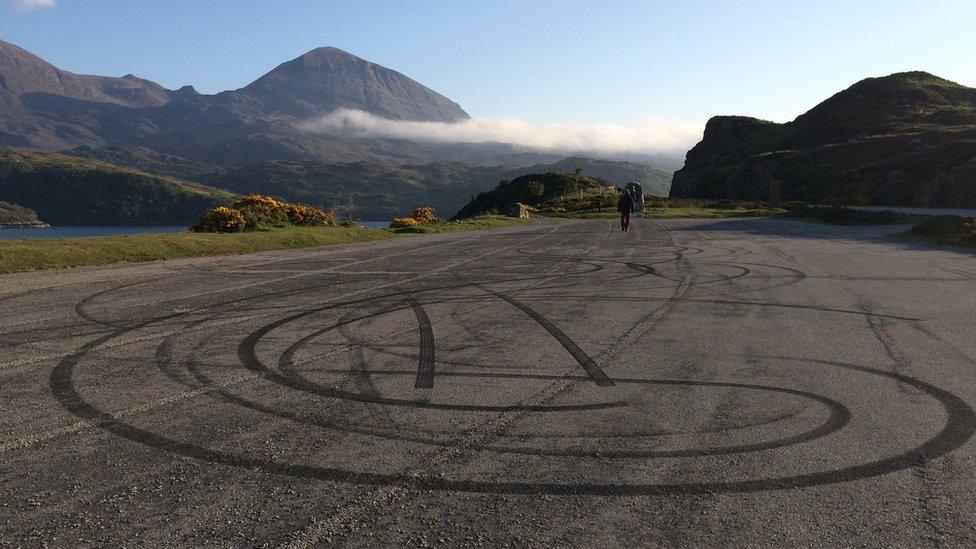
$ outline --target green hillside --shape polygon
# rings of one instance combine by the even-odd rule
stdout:
[[[780,124],[743,117],[715,117],[708,122],[703,140],[688,153],[685,166],[674,175],[670,196],[681,197],[763,200],[774,198],[812,202],[943,207],[976,207],[976,90],[921,72],[912,72],[864,80],[830,98],[790,123]]]
[[[12,202],[34,210],[46,222],[58,225],[178,224],[192,222],[205,210],[229,200],[232,196],[224,191],[168,177],[152,175],[132,169],[118,167],[104,162],[53,153],[17,150],[0,150],[0,200]]]

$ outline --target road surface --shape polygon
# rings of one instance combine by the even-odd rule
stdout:
[[[322,545],[648,546],[781,545],[965,546],[976,543],[976,473],[973,435],[976,428],[976,253],[903,243],[886,237],[900,227],[838,227],[786,220],[635,220],[631,233],[620,233],[612,221],[542,221],[502,230],[416,237],[363,245],[0,276],[0,424],[0,538],[6,544],[35,546]]]

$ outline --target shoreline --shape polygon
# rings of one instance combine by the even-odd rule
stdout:
[[[36,222],[5,223],[0,223],[0,229],[28,229],[35,228],[39,229],[44,228],[49,228],[52,226],[44,222],[38,221]]]

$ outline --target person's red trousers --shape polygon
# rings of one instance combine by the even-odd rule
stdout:
[[[621,229],[624,231],[628,231],[631,218],[631,213],[627,212],[622,212],[620,221],[621,225]]]

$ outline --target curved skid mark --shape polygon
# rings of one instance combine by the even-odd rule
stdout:
[[[534,320],[550,333],[577,361],[591,379],[599,386],[606,387],[614,384],[607,374],[597,365],[595,361],[584,352],[572,339],[545,317],[527,305],[507,295],[483,287],[477,284],[472,284],[484,291],[505,301],[517,308]]]
[[[507,454],[533,455],[556,457],[636,458],[651,459],[710,456],[756,452],[791,446],[818,439],[843,429],[850,421],[850,410],[841,403],[821,395],[796,389],[753,384],[662,379],[624,378],[614,378],[615,383],[628,384],[725,388],[775,392],[813,400],[823,405],[831,412],[824,422],[810,430],[779,439],[737,445],[671,450],[593,450],[559,449],[550,450],[496,445],[473,444],[467,447],[476,450]],[[312,425],[341,432],[447,448],[455,446],[454,441],[444,441],[405,432],[401,429],[384,430],[339,423],[280,410],[246,399],[218,387],[212,392],[229,402],[246,408],[300,424]],[[541,374],[509,374],[466,372],[447,372],[440,374],[448,377],[555,380],[587,381],[583,376],[557,376]],[[196,365],[190,365],[191,371],[195,378],[206,386],[212,383]],[[412,375],[410,371],[382,371],[383,375]],[[663,431],[649,436],[687,434],[683,432]],[[709,431],[696,431],[697,435],[714,431]]]

